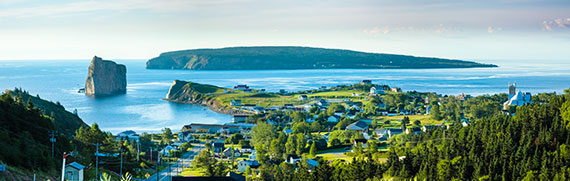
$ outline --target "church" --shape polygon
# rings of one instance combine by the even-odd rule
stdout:
[[[530,92],[524,93],[522,91],[516,92],[516,83],[510,84],[511,83],[508,84],[509,90],[508,100],[503,104],[503,109],[506,110],[507,110],[510,105],[519,106],[525,105],[528,104],[532,104],[531,98],[532,96]]]

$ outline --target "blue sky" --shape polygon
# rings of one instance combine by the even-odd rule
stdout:
[[[0,0],[0,60],[39,59],[88,59],[94,55],[109,59],[148,59],[166,51],[197,48],[212,48],[234,46],[289,45],[349,49],[368,52],[389,53],[474,60],[570,60],[570,0],[477,0],[355,0],[349,1],[325,0],[270,0],[95,0],[81,1],[59,0]]]

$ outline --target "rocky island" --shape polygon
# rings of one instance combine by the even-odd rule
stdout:
[[[89,67],[88,74],[85,85],[85,94],[95,96],[109,96],[119,94],[125,94],[127,82],[126,81],[126,66],[109,60],[104,60],[100,57],[94,56],[91,63]]]
[[[285,46],[267,46],[265,47],[234,47],[215,49],[197,49],[176,51],[163,53],[158,57],[151,59],[147,62],[147,69],[177,69],[200,70],[261,70],[284,69],[417,69],[440,68],[464,68],[487,67],[496,67],[496,65],[488,64],[483,64],[469,61],[401,55],[376,53],[370,53],[348,50],[305,47]]]

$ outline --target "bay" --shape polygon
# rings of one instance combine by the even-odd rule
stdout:
[[[50,60],[0,61],[0,88],[5,89],[22,88],[34,95],[38,94],[42,98],[55,102],[59,102],[71,111],[77,110],[79,116],[88,124],[97,123],[103,130],[117,133],[126,130],[134,130],[138,132],[158,132],[166,126],[176,131],[186,124],[195,123],[225,123],[231,121],[231,116],[216,113],[198,105],[171,103],[163,100],[173,80],[177,79],[232,88],[235,84],[246,84],[255,89],[265,89],[269,91],[276,91],[283,89],[290,91],[313,89],[323,86],[333,86],[341,84],[353,84],[365,79],[370,79],[376,84],[385,84],[395,87],[400,87],[405,91],[435,92],[442,94],[456,95],[462,93],[474,95],[501,93],[507,92],[507,83],[516,81],[518,90],[535,94],[543,92],[560,92],[570,87],[570,61],[520,61],[516,60],[484,61],[479,62],[498,64],[499,68],[447,69],[395,69],[391,70],[353,69],[309,70],[266,70],[215,71],[163,70],[145,70],[145,60],[114,60],[127,66],[127,94],[101,98],[95,98],[76,92],[84,85],[90,60]]]

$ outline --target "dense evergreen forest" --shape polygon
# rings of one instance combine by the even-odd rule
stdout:
[[[51,158],[51,144],[49,134],[50,131],[59,131],[55,148],[55,157],[61,158],[63,150],[71,150],[71,147],[68,136],[65,136],[63,129],[57,129],[54,117],[46,116],[33,102],[31,97],[25,92],[17,89],[16,91],[8,92],[0,95],[0,124],[0,161],[13,167],[28,168],[36,168],[32,170],[47,172],[53,172],[57,164],[62,164]]]
[[[0,164],[6,164],[10,173],[8,180],[15,180],[26,179],[34,173],[38,173],[38,179],[53,179],[60,175],[58,171],[61,167],[61,160],[64,152],[68,152],[67,163],[77,162],[86,166],[85,177],[89,179],[95,179],[95,167],[96,159],[94,155],[96,148],[95,144],[100,144],[99,152],[106,154],[112,154],[123,153],[123,173],[129,173],[135,177],[141,178],[153,164],[150,160],[147,150],[157,151],[158,147],[151,142],[152,135],[148,134],[141,135],[139,144],[131,140],[116,139],[111,133],[100,130],[97,124],[88,127],[75,113],[68,112],[61,104],[41,99],[39,96],[31,96],[27,91],[16,89],[11,91],[7,90],[0,97]],[[99,173],[108,172],[120,173],[120,156],[99,157]],[[168,144],[173,137],[171,130],[166,130],[164,134],[156,135],[155,138],[164,138],[160,145]],[[51,154],[52,147],[50,140],[50,131],[56,131],[56,141],[54,145],[54,158]],[[141,156],[136,155],[141,152]]]
[[[151,59],[147,62],[147,68],[152,69],[179,69],[202,70],[256,70],[279,69],[346,69],[350,68],[357,69],[406,68],[461,68],[484,67],[496,67],[496,65],[482,64],[469,61],[455,60],[390,54],[370,53],[338,49],[332,49],[305,47],[283,46],[262,46],[258,47],[232,47],[216,49],[201,49],[185,50],[162,53],[159,57]]]
[[[476,106],[469,108],[475,118],[467,127],[457,124],[448,128],[442,127],[423,133],[415,135],[411,134],[403,136],[400,141],[394,142],[388,153],[387,161],[383,161],[373,156],[375,152],[367,148],[358,156],[351,161],[336,160],[332,162],[320,161],[319,167],[310,171],[310,167],[305,164],[298,165],[298,169],[284,163],[276,165],[269,164],[263,165],[260,169],[260,180],[376,180],[390,178],[412,180],[569,180],[570,173],[570,90],[566,90],[564,95],[544,94],[536,96],[536,104],[517,107],[515,116],[508,115],[503,112],[490,110],[490,114],[482,114]],[[480,96],[471,101],[493,102],[493,96]]]

